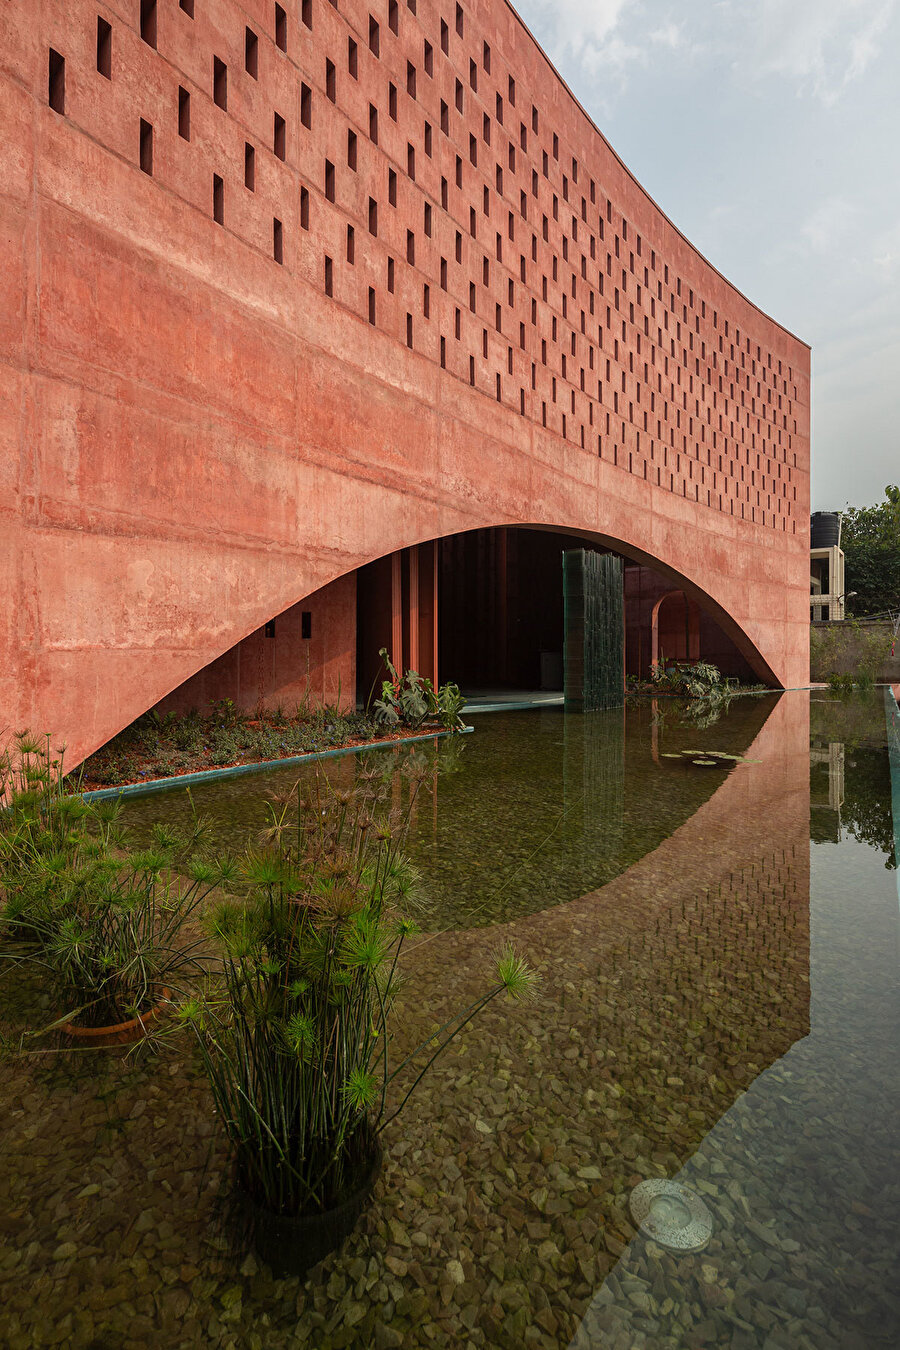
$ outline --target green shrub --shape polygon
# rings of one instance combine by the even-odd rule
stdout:
[[[379,653],[391,677],[382,683],[382,695],[374,701],[375,717],[378,722],[390,726],[402,725],[412,730],[418,729],[427,718],[436,718],[446,730],[459,730],[464,726],[461,715],[466,700],[453,682],[441,686],[435,692],[431,680],[409,669],[401,677],[393,666],[386,648],[381,648]]]
[[[0,762],[0,786],[9,806],[0,818],[0,952],[7,967],[26,962],[43,970],[52,980],[61,1014],[90,1026],[111,1026],[149,1008],[166,988],[202,971],[193,945],[183,940],[186,920],[216,882],[216,875],[194,852],[206,826],[196,815],[186,836],[156,825],[150,850],[129,852],[119,822],[119,802],[106,799],[90,803],[66,791],[61,753],[54,759],[47,737],[41,740],[22,734]]]

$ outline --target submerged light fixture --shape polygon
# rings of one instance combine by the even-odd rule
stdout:
[[[659,1178],[652,1178],[639,1183],[630,1196],[630,1207],[633,1219],[643,1233],[661,1246],[683,1253],[698,1252],[706,1246],[712,1233],[712,1218],[709,1210],[701,1198],[686,1186],[678,1182]]]

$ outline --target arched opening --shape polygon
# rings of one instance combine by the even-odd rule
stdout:
[[[543,526],[517,525],[475,529],[404,547],[345,574],[276,615],[169,693],[156,708],[181,712],[229,697],[241,708],[333,704],[344,709],[365,704],[383,674],[379,649],[386,646],[396,667],[413,668],[435,681],[455,680],[468,696],[517,692],[561,693],[563,685],[563,625],[562,552],[583,546],[624,556],[625,672],[646,679],[657,660],[710,660],[727,675],[755,681],[760,674],[688,583],[673,587],[673,573],[628,555],[618,541]]]

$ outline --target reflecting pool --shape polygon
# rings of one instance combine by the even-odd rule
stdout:
[[[494,1003],[462,1035],[388,1133],[386,1163],[372,1206],[344,1247],[303,1282],[276,1279],[251,1256],[233,1259],[215,1216],[224,1156],[204,1084],[187,1042],[145,1059],[54,1052],[52,1038],[29,1044],[49,1052],[0,1059],[0,1345],[16,1350],[52,1344],[82,1348],[227,1347],[695,1347],[825,1350],[900,1345],[900,1068],[900,927],[885,699],[882,691],[843,701],[822,692],[737,700],[715,723],[700,726],[676,700],[574,718],[554,709],[482,715],[473,735],[407,754],[390,750],[371,755],[402,801],[420,775],[411,847],[427,893],[428,930],[408,958],[400,1038],[413,1045],[485,986],[493,953],[508,937],[541,969],[541,996],[526,1007]],[[703,1199],[713,1223],[707,1246],[684,1256],[636,1232],[628,1200],[641,1180],[671,1177]],[[283,791],[297,771],[226,780],[193,792],[223,847],[239,847],[266,823],[265,793]],[[7,1036],[50,1019],[47,994],[7,979],[0,987],[0,1024]],[[186,810],[183,791],[130,801],[125,814],[135,835]],[[329,762],[328,775],[345,782],[359,766],[354,757]]]

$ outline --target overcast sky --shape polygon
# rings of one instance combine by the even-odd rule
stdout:
[[[900,0],[512,0],[518,12],[621,158],[670,218],[722,273],[764,310],[812,346],[812,509],[869,504],[881,498],[885,484],[900,482]]]

